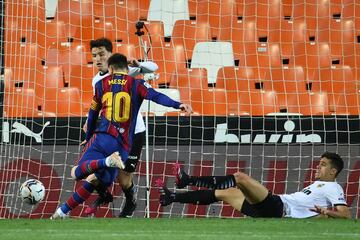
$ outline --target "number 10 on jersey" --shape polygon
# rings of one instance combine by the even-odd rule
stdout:
[[[130,104],[131,100],[130,95],[126,92],[119,92],[115,93],[111,92],[108,92],[103,95],[102,100],[102,104],[106,106],[105,115],[106,119],[110,121],[120,122],[124,122],[128,120],[129,119],[130,109]]]

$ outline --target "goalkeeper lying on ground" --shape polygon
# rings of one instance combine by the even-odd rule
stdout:
[[[343,189],[335,180],[336,176],[341,172],[344,164],[342,158],[336,153],[325,152],[321,157],[320,161],[315,173],[316,181],[301,191],[290,194],[275,195],[270,192],[260,183],[244,173],[238,172],[233,175],[223,176],[203,176],[197,177],[188,175],[181,169],[179,165],[175,165],[176,176],[177,178],[176,184],[178,188],[183,188],[189,185],[209,188],[213,190],[201,190],[178,193],[170,192],[164,185],[162,181],[157,181],[160,188],[160,205],[166,206],[174,202],[200,204],[207,205],[219,201],[224,201],[245,215],[253,217],[265,217],[276,218],[287,217],[298,218],[321,217],[344,218],[351,218],[350,212],[345,200]]]

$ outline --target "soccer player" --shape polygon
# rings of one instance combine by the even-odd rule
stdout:
[[[125,204],[119,216],[120,217],[131,217],[136,207],[136,187],[133,183],[133,174],[135,171],[140,157],[145,136],[145,131],[146,129],[143,118],[140,112],[137,116],[135,131],[135,135],[133,139],[133,142],[128,161],[126,161],[125,169],[119,171],[118,181],[125,195]],[[112,54],[113,47],[111,41],[105,37],[90,41],[90,47],[94,64],[97,68],[99,72],[94,77],[92,81],[92,85],[95,93],[95,84],[103,78],[109,75],[107,61]],[[130,67],[129,68],[128,75],[135,77],[140,74],[155,72],[158,68],[157,64],[149,61],[139,63],[136,59],[130,58],[128,62]],[[99,195],[97,199],[85,209],[85,213],[89,215],[94,214],[100,205],[112,202],[113,198],[111,194],[104,186],[98,185],[96,189]],[[83,128],[86,133],[87,126],[86,122]]]
[[[115,179],[118,173],[118,169],[124,169],[129,153],[133,140],[135,129],[136,118],[143,100],[148,99],[165,106],[183,110],[187,113],[191,113],[192,110],[190,105],[180,103],[171,99],[165,95],[154,90],[149,84],[142,80],[136,80],[127,74],[128,70],[128,64],[126,56],[119,54],[113,54],[108,60],[109,71],[110,75],[95,83],[95,94],[89,111],[86,138],[87,143],[81,156],[78,165],[73,168],[70,175],[76,180],[87,179],[83,183],[72,195],[66,202],[59,207],[53,215],[51,219],[62,218],[66,217],[69,212],[88,198],[95,189],[95,184],[100,183],[102,186],[109,187]],[[101,110],[100,124],[96,127],[97,118]]]
[[[207,205],[219,201],[224,201],[245,215],[253,217],[268,217],[279,218],[284,217],[299,218],[320,217],[343,218],[352,218],[346,203],[344,193],[342,188],[335,180],[336,176],[342,171],[344,163],[342,159],[337,153],[325,152],[321,157],[320,162],[316,170],[316,181],[301,191],[290,194],[275,195],[270,192],[261,184],[246,174],[241,172],[226,176],[205,176],[197,177],[188,175],[177,165],[174,167],[177,179],[176,184],[178,188],[183,188],[189,185],[194,186],[211,188],[213,190],[204,190],[192,191],[181,193],[175,193],[171,192],[163,185],[162,180],[158,182],[161,194],[160,199],[160,205],[166,206],[174,202],[200,204]]]

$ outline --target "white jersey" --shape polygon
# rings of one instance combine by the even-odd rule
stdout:
[[[157,64],[156,64],[152,62],[142,62],[139,67],[129,67],[129,70],[128,75],[134,77],[142,73],[151,73],[157,70],[158,68]],[[135,129],[135,134],[143,132],[146,130],[145,124],[142,116],[140,110],[137,117],[137,119]],[[99,81],[105,77],[109,75],[109,73],[102,74],[99,72],[93,77],[92,81],[92,85],[94,93],[95,93],[95,84]]]
[[[302,190],[302,191],[291,194],[287,194],[279,195],[284,205],[285,217],[298,218],[304,218],[313,217],[319,214],[310,210],[310,208],[314,208],[315,204],[323,208],[330,208],[337,205],[347,205],[342,187],[336,182],[319,181],[315,181],[315,182]]]

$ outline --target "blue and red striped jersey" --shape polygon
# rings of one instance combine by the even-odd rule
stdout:
[[[165,95],[156,91],[147,83],[143,80],[137,80],[123,72],[118,72],[105,77],[95,84],[95,94],[92,101],[88,117],[88,129],[86,135],[86,140],[89,141],[94,132],[105,132],[118,139],[120,145],[127,153],[131,149],[132,139],[134,134],[137,116],[141,105],[144,99],[148,99],[165,106],[179,109],[180,103],[171,99]],[[96,129],[96,122],[101,109],[101,116],[99,124]]]

